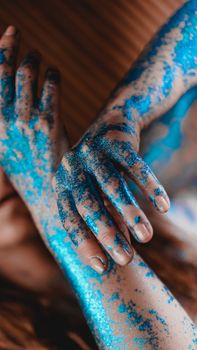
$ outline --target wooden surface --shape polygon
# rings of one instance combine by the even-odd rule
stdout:
[[[65,121],[72,142],[76,141],[95,117],[96,113],[118,81],[130,67],[133,61],[158,28],[173,12],[178,6],[184,2],[183,0],[55,0],[31,0],[0,0],[0,30],[3,31],[8,24],[15,24],[22,34],[20,58],[30,49],[35,48],[41,52],[43,59],[41,70],[42,78],[47,65],[55,65],[60,69],[62,76],[61,114]]]

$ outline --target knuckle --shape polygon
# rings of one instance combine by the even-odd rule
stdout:
[[[71,185],[69,181],[69,179],[66,172],[65,173],[63,169],[61,169],[61,172],[57,172],[55,176],[54,185],[54,190],[56,193],[58,197],[59,206],[62,205],[65,207],[66,205],[69,206],[69,201],[71,198]]]
[[[64,155],[62,159],[62,165],[66,168],[69,164],[69,157],[67,153],[65,154]]]
[[[133,165],[133,170],[138,173],[142,171],[143,170],[143,166],[142,166],[141,162],[138,161],[140,160],[136,160]]]
[[[61,166],[59,168],[59,173],[62,173],[60,174],[62,177],[63,173],[65,177],[66,173],[70,173],[71,169],[70,163],[68,158],[67,155],[64,155],[62,159]]]
[[[74,158],[75,155],[73,151],[69,151],[65,153],[62,159],[61,164],[62,168],[63,168],[65,173],[67,174],[71,174],[72,173]]]
[[[141,160],[139,156],[132,148],[131,150],[129,150],[124,154],[125,158],[125,160],[127,164],[131,169],[136,171],[138,169],[142,168],[142,164]]]
[[[63,162],[66,164],[68,164],[71,159],[74,158],[75,154],[74,150],[68,150],[70,151],[66,151],[64,154],[63,158]]]
[[[88,152],[90,147],[90,143],[86,141],[82,143],[80,149],[80,154],[83,158],[84,156],[84,155],[88,157]]]
[[[23,131],[25,131],[28,124],[28,121],[24,118],[23,118],[19,116],[23,114],[22,113],[20,109],[17,109],[18,115],[18,117],[15,122],[16,129]]]
[[[49,121],[45,118],[40,117],[38,120],[37,128],[40,130],[42,130],[43,133],[47,135],[48,138],[51,138],[50,130],[50,126]]]
[[[104,246],[109,248],[109,245],[111,248],[112,244],[112,233],[108,232],[110,231],[106,231],[101,234],[100,235],[98,238],[101,244]]]
[[[31,79],[32,77],[32,69],[30,65],[21,65],[17,70],[17,76],[18,78]]]

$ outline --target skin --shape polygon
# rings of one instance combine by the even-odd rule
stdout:
[[[22,295],[29,292],[34,292],[37,297],[43,298],[43,303],[55,304],[55,308],[64,310],[65,315],[69,314],[72,319],[69,324],[70,330],[66,332],[66,336],[70,337],[81,349],[88,350],[90,348],[81,337],[82,333],[78,334],[78,327],[83,326],[83,337],[86,339],[88,332],[84,324],[84,320],[70,286],[58,266],[41,241],[37,229],[25,204],[9,180],[2,168],[0,166],[0,276],[20,287],[24,288],[20,296],[22,300]],[[12,324],[12,320],[7,321],[6,315],[3,311],[1,322],[3,327],[1,337],[1,345],[6,348],[9,346],[12,348],[19,342],[30,349],[37,348],[41,349],[42,345],[38,341],[37,336],[34,332],[34,323],[32,326],[29,314],[31,311],[31,304],[29,310],[25,310],[25,305],[12,301],[9,305],[18,316],[20,320],[18,325]],[[3,53],[9,51],[9,44],[14,45],[18,35],[16,34],[15,39],[10,35],[2,37]],[[29,54],[21,64],[25,72],[27,67],[31,66],[33,71],[32,61],[29,62]],[[14,27],[7,28],[11,33],[16,31]],[[4,334],[3,330],[8,330],[8,339]],[[3,72],[4,76],[8,73],[5,66]],[[50,98],[46,101],[46,108],[48,102],[51,109]],[[58,72],[51,71],[47,72],[54,75],[54,72],[58,76]],[[19,326],[23,326],[24,334]],[[3,306],[7,304],[1,300]],[[48,349],[48,346],[44,346],[43,349]],[[10,334],[15,337],[10,339]],[[22,332],[17,332],[19,328]],[[0,154],[2,149],[0,146]],[[35,321],[35,328],[37,326]]]
[[[26,79],[33,76],[35,65],[31,62],[18,69],[16,74],[16,92],[20,88],[20,94],[13,91],[12,98],[5,96],[5,85],[3,89],[0,127],[1,133],[1,150],[0,163],[28,206],[39,230],[47,245],[59,263],[62,269],[69,279],[81,303],[82,308],[100,349],[162,349],[195,349],[197,334],[196,329],[192,321],[166,288],[143,261],[137,253],[134,257],[133,263],[124,268],[117,265],[111,260],[108,270],[105,274],[100,276],[88,266],[82,263],[78,254],[74,249],[68,233],[61,227],[55,197],[51,182],[55,172],[58,160],[66,147],[63,141],[62,128],[58,127],[58,114],[56,108],[57,104],[50,104],[50,108],[44,109],[45,104],[41,103],[42,108],[38,108],[40,100],[36,99],[36,104],[31,105],[32,97],[32,79]],[[13,72],[14,63],[9,63],[16,42],[14,28],[10,27],[1,39],[0,46],[4,48],[4,59],[1,65],[1,83],[5,84],[5,79],[9,76],[11,81],[15,81],[15,76]],[[43,101],[57,101],[57,80],[48,78],[45,84],[48,88]],[[83,238],[80,246],[86,249],[87,243]],[[107,205],[113,216],[113,211],[107,201]],[[88,241],[92,244],[93,237],[91,234]],[[10,86],[9,91],[14,90],[14,85]],[[82,233],[87,238],[87,230]]]
[[[128,184],[127,177],[137,186],[156,209],[162,213],[169,209],[169,199],[164,189],[148,165],[139,154],[140,140],[141,133],[152,121],[157,119],[174,105],[181,96],[196,83],[196,60],[197,34],[195,26],[196,16],[196,1],[188,1],[163,28],[137,61],[112,95],[94,123],[83,136],[79,142],[68,152],[64,156],[56,174],[56,188],[59,212],[64,227],[82,256],[97,257],[95,269],[101,272],[105,271],[107,267],[107,260],[99,244],[97,244],[96,252],[90,245],[90,239],[83,234],[85,227],[89,229],[104,249],[117,264],[124,265],[128,264],[132,258],[131,246],[124,235],[118,228],[102,200],[103,194],[116,210],[121,215],[129,230],[140,242],[148,242],[152,236],[152,229],[149,221],[138,205],[130,184]],[[85,239],[86,243],[86,250],[79,249]],[[98,259],[100,264],[98,269]]]

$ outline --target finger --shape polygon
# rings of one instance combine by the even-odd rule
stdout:
[[[26,56],[20,65],[17,71],[16,76],[16,111],[19,116],[20,114],[20,119],[28,120],[33,106],[35,106],[36,101],[37,97],[37,85],[39,69],[39,66],[41,58],[40,54],[36,51],[32,51]]]
[[[71,194],[67,192],[63,192],[58,194],[58,198],[57,203],[59,210],[61,220],[64,228],[68,234],[76,249],[77,253],[81,256],[84,263],[89,265],[99,273],[103,273],[107,268],[107,258],[96,240],[79,215],[75,206],[74,201]]]
[[[49,68],[46,74],[46,79],[43,88],[40,101],[39,108],[41,112],[44,112],[48,120],[53,120],[58,113],[59,109],[59,92],[60,78],[60,74],[58,70],[53,68]]]
[[[115,222],[120,231],[121,232],[123,233],[129,243],[131,244],[130,233],[130,232],[122,217],[117,211],[116,209],[107,198],[105,194],[101,190],[101,195],[103,199],[104,204],[107,209]]]
[[[75,163],[73,166],[75,167],[75,176],[74,180],[72,184],[72,192],[76,207],[80,215],[83,219],[86,224],[89,228],[94,234],[100,243],[116,263],[123,266],[128,264],[132,259],[133,255],[133,251],[130,245],[123,234],[119,230],[112,217],[109,213],[104,205],[102,200],[99,194],[95,189],[90,176],[81,169],[79,165]]]
[[[72,241],[77,252],[81,257],[85,264],[89,265],[96,271],[101,274],[107,269],[108,264],[108,260],[92,233],[91,233],[78,213],[71,193],[65,189],[62,180],[64,179],[65,184],[65,176],[64,178],[65,171],[61,164],[56,174],[55,180],[53,184],[57,197],[57,202],[60,218],[64,228]]]
[[[130,143],[126,142],[125,143],[121,142],[122,143],[118,143],[118,148],[116,147],[114,151],[109,153],[107,150],[105,150],[113,161],[124,169],[129,176],[134,180],[144,194],[148,200],[150,200],[153,205],[159,212],[164,213],[169,210],[170,202],[167,194],[163,187],[153,173],[149,167],[137,153],[131,147]],[[113,145],[110,149],[112,150]]]
[[[170,201],[167,194],[165,190],[148,165],[144,162],[142,158],[138,156],[138,160],[134,166],[133,171],[131,176],[135,182],[141,190],[145,196],[153,205],[159,212],[164,213],[168,211],[170,206]]]
[[[151,225],[149,221],[143,212],[139,207],[134,197],[128,187],[123,177],[119,173],[111,162],[103,160],[98,167],[95,157],[93,162],[91,162],[92,166],[92,170],[95,177],[100,187],[105,194],[108,199],[116,209],[118,213],[122,216],[129,229],[137,240],[143,243],[149,242],[153,234],[153,230]]]
[[[14,78],[13,76],[16,63],[17,54],[19,43],[19,34],[14,26],[9,26],[4,33],[1,38],[0,43],[0,102],[3,104],[10,103],[14,96]]]

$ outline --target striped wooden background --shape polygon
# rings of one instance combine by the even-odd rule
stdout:
[[[42,78],[47,65],[56,65],[62,73],[62,98],[61,111],[71,138],[72,142],[76,141],[94,118],[97,111],[111,90],[126,71],[144,46],[158,28],[184,0],[53,0],[0,0],[0,30],[3,31],[8,24],[15,24],[22,33],[22,44],[20,54],[21,58],[30,48],[37,48],[42,54],[44,63],[41,68]]]

